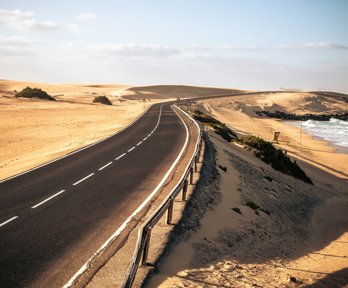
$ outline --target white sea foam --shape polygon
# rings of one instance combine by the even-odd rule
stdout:
[[[328,121],[321,121],[309,120],[302,122],[302,126],[305,131],[312,135],[323,139],[333,144],[333,145],[348,148],[348,121],[345,121],[337,119],[332,118]],[[289,124],[294,126],[301,127],[301,121],[291,121]]]

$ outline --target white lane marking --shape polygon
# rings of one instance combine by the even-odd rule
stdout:
[[[134,146],[127,151],[128,152],[130,152],[135,149],[135,146]]]
[[[147,137],[150,137],[152,133],[149,133]]]
[[[120,159],[126,155],[126,153],[123,153],[123,154],[119,156],[116,158],[115,159],[116,161]]]
[[[162,184],[172,171],[177,163],[180,159],[186,148],[188,140],[189,135],[188,134],[188,129],[185,124],[187,134],[186,137],[185,143],[179,155],[162,180],[155,189],[141,205],[136,209],[114,233],[114,234],[110,236],[108,240],[87,260],[82,266],[70,279],[63,287],[64,288],[72,287],[76,279],[83,273],[88,269],[89,265],[96,256],[101,254],[116,237],[125,229],[127,225],[131,220],[150,200],[157,192]],[[158,127],[160,121],[162,110],[163,103],[160,108],[160,112],[157,124]]]
[[[140,142],[135,145],[138,146],[141,144],[142,144],[143,141],[140,141]]]
[[[1,223],[0,226],[1,227],[14,220],[19,217],[17,216],[15,216]]]
[[[89,175],[74,183],[73,186],[74,186],[80,183],[90,177],[94,175],[94,173],[93,173],[89,174]]]
[[[102,170],[113,163],[112,161],[110,162],[98,169],[100,172]]]
[[[148,137],[148,136],[144,138],[143,141],[145,141]]]
[[[53,195],[39,203],[31,207],[33,209],[34,209],[40,206],[46,202],[59,195],[66,191],[67,190],[62,190],[57,193]]]

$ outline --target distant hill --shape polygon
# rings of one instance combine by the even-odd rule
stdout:
[[[214,96],[232,94],[241,93],[246,91],[234,89],[219,88],[209,87],[202,87],[179,85],[155,85],[153,86],[144,86],[132,87],[125,90],[124,97],[130,99],[151,98],[155,99],[170,98],[190,98],[210,96]]]

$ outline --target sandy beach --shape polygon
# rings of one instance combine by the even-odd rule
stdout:
[[[294,157],[313,181],[313,186],[274,170],[254,156],[252,152],[223,140],[211,130],[209,138],[216,150],[217,164],[220,176],[217,180],[220,188],[217,204],[203,216],[199,227],[193,227],[191,232],[178,236],[178,243],[167,256],[160,260],[157,267],[159,272],[149,280],[146,287],[348,287],[348,227],[347,154],[337,154],[335,148],[306,134],[303,135],[301,148],[298,141],[299,129],[295,127],[290,127],[278,120],[257,117],[253,111],[266,108],[298,113],[304,107],[303,113],[323,111],[319,100],[309,94],[297,93],[249,96],[240,96],[203,101],[198,104],[198,108],[206,111],[241,134],[254,134],[271,141],[273,131],[281,131],[281,141],[277,146],[287,150],[290,156]],[[347,110],[347,104],[339,101],[330,101],[326,109]],[[260,207],[253,210],[245,204],[250,201]],[[213,191],[206,191],[207,195]]]

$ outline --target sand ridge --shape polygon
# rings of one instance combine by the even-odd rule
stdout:
[[[212,141],[217,149],[218,166],[225,167],[227,171],[220,170],[221,180],[220,184],[221,200],[212,211],[207,212],[201,221],[201,225],[197,231],[192,233],[176,246],[172,252],[159,268],[160,273],[152,278],[146,287],[313,287],[345,287],[347,276],[348,259],[347,240],[348,217],[346,209],[348,198],[344,191],[310,185],[278,172],[258,159],[250,152],[225,142],[216,135],[210,132]],[[245,205],[246,201],[252,201],[262,208],[254,210]],[[331,176],[331,184],[336,182],[335,176]],[[239,208],[241,213],[234,212],[233,208]],[[319,180],[315,176],[314,183]]]
[[[287,93],[264,93],[230,97],[200,101],[192,109],[201,109],[223,122],[239,134],[254,134],[271,141],[274,131],[281,131],[281,141],[277,146],[288,151],[290,156],[294,157],[313,181],[313,186],[274,170],[254,156],[252,152],[225,141],[212,131],[208,132],[217,152],[217,163],[227,171],[219,170],[221,175],[220,186],[221,200],[215,207],[213,211],[207,212],[201,220],[200,227],[186,236],[171,252],[158,268],[159,273],[150,279],[146,287],[308,287],[348,287],[348,209],[347,181],[348,177],[347,154],[338,154],[335,148],[304,133],[301,144],[299,140],[299,129],[286,125],[280,121],[257,116],[254,111],[266,110],[300,114],[313,113],[329,113],[348,110],[347,102],[341,98],[336,99],[313,93]],[[248,200],[261,207],[254,210],[246,205]]]
[[[0,143],[1,147],[0,162],[0,179],[4,179],[52,160],[111,135],[129,124],[147,108],[157,101],[147,101],[144,105],[143,101],[127,100],[116,95],[129,86],[125,85],[99,85],[77,84],[55,84],[24,82],[18,81],[0,80]],[[28,86],[43,89],[59,101],[47,101],[35,99],[14,98],[15,92]],[[113,106],[102,105],[93,103],[94,96],[106,95],[113,102]]]
[[[289,93],[263,93],[251,95],[238,96],[209,100],[201,101],[198,107],[207,111],[214,117],[218,118],[221,122],[225,123],[234,130],[242,134],[253,134],[269,141],[273,140],[273,132],[280,131],[280,140],[277,146],[288,151],[292,155],[301,160],[312,164],[343,179],[348,179],[348,154],[337,154],[337,149],[326,142],[315,138],[296,127],[286,125],[283,121],[266,117],[261,117],[255,114],[255,111],[260,111],[264,110],[273,111],[277,110],[288,113],[304,114],[309,113],[332,113],[348,111],[348,104],[345,100],[305,92],[299,93],[287,92]]]
[[[154,103],[172,100],[182,97],[192,97],[205,96],[213,94],[232,94],[240,90],[173,85],[163,85],[140,87],[134,87],[122,84],[65,84],[39,83],[24,81],[0,80],[0,144],[2,148],[0,155],[0,179],[4,179],[47,162],[102,139],[125,127],[141,114],[147,108]],[[58,100],[53,102],[34,99],[23,99],[15,98],[15,93],[27,87],[40,88]],[[93,100],[95,96],[107,96],[112,102],[113,106],[94,104]]]

